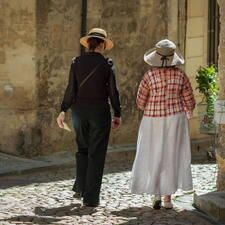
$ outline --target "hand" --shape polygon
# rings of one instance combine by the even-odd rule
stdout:
[[[57,123],[60,128],[64,128],[63,121],[64,123],[65,117],[65,112],[61,112],[58,116],[56,122],[57,120]]]
[[[186,114],[188,120],[192,119],[193,115],[193,111],[187,111]]]
[[[115,130],[119,129],[121,125],[122,119],[121,121],[121,117],[113,117],[112,122],[112,129]]]

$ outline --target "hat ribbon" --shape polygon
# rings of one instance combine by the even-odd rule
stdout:
[[[169,61],[169,58],[167,57],[170,57],[174,55],[175,54],[167,55],[163,55],[157,52],[155,53],[160,54],[158,55],[162,56],[161,58],[162,64],[162,68],[164,66],[164,62],[166,67],[167,65],[167,61]]]
[[[99,36],[100,37],[106,38],[106,36],[100,33],[97,32],[93,32],[87,35]]]

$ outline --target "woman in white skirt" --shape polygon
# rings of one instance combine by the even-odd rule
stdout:
[[[161,41],[156,44],[155,48],[147,52],[144,56],[144,61],[151,66],[151,69],[145,73],[138,90],[137,99],[137,105],[144,113],[141,123],[138,136],[136,157],[133,165],[131,183],[131,192],[135,194],[140,194],[147,193],[155,196],[153,204],[154,209],[161,209],[161,196],[164,196],[164,208],[172,208],[171,196],[179,189],[187,191],[192,189],[191,160],[190,140],[188,126],[188,119],[192,118],[192,113],[195,106],[195,102],[190,82],[185,73],[176,66],[184,64],[184,60],[176,51],[176,45],[172,42],[166,39]]]

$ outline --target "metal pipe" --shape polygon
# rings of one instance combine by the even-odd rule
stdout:
[[[82,1],[81,18],[81,37],[85,35],[86,35],[87,23],[87,0],[80,0]],[[80,49],[80,53],[81,55],[84,54],[85,50],[85,48],[81,45]]]
[[[207,44],[208,48],[208,64],[210,67],[211,63],[211,25],[212,13],[211,0],[208,0],[208,46]]]
[[[219,6],[216,0],[208,0],[208,65],[210,66],[214,64],[214,65],[218,66],[218,54],[219,36],[220,29],[219,18]]]
[[[217,67],[218,69],[219,50],[218,52],[218,48],[219,46],[220,28],[220,17],[219,8],[219,4],[217,2],[216,0],[216,7],[215,22],[215,27],[216,33],[215,38],[216,44],[215,55],[216,57],[215,64]]]

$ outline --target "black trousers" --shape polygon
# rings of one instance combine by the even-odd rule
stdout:
[[[99,198],[101,186],[104,167],[106,153],[108,144],[111,125],[111,115],[109,109],[89,110],[77,110],[72,110],[72,119],[74,128],[76,132],[76,141],[78,146],[78,150],[76,154],[76,178],[73,189],[76,192],[82,193],[84,203],[88,203],[99,204]]]

